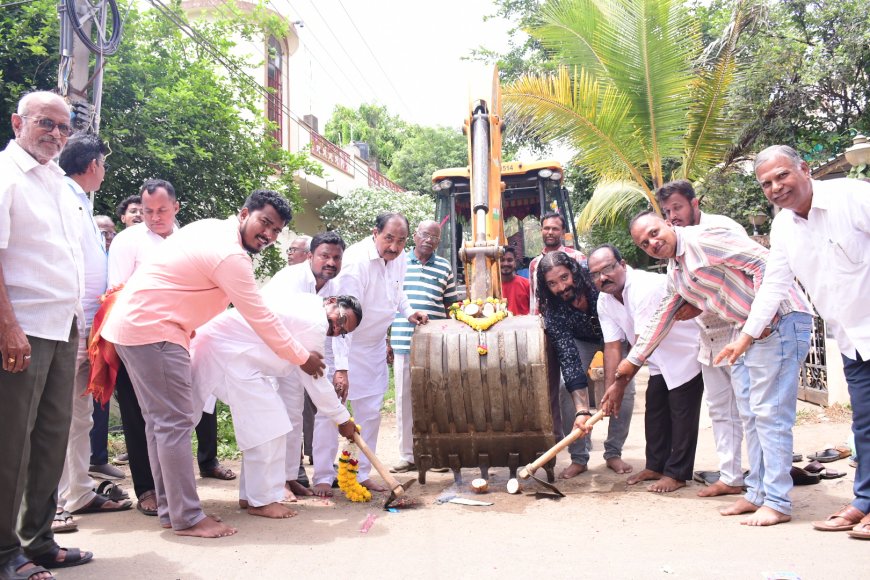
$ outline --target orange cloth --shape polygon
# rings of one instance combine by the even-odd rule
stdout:
[[[88,355],[90,363],[90,373],[87,391],[103,406],[108,404],[114,391],[117,377],[121,363],[114,344],[102,338],[101,333],[102,328],[109,314],[115,303],[119,291],[123,288],[123,284],[107,291],[100,299],[101,305],[95,316],[88,342]]]

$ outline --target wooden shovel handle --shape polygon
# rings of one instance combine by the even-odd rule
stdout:
[[[538,469],[555,457],[557,454],[583,435],[584,431],[574,428],[571,433],[558,442],[533,462],[529,464],[519,472],[519,478],[526,479]],[[599,410],[587,420],[586,425],[592,426],[604,417],[603,410]]]
[[[372,465],[388,485],[391,490],[394,491],[397,497],[403,493],[404,489],[400,483],[396,480],[375,454],[368,446],[362,438],[359,433],[354,431],[354,442],[368,459]]]

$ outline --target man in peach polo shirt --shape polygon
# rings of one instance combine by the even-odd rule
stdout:
[[[235,534],[235,529],[204,514],[196,491],[190,437],[202,411],[204,401],[199,400],[192,389],[189,344],[194,330],[222,312],[231,302],[263,341],[280,357],[301,367],[310,376],[321,377],[324,366],[321,353],[308,351],[293,338],[275,315],[265,306],[256,286],[250,254],[258,253],[273,242],[293,214],[284,197],[272,191],[256,190],[246,201],[238,216],[223,220],[208,219],[195,222],[183,228],[164,242],[151,261],[138,269],[121,292],[102,331],[102,337],[114,344],[129,373],[145,417],[150,461],[156,487],[160,524],[172,528],[178,536],[219,537]]]

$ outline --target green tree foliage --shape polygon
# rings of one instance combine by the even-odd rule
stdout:
[[[810,163],[823,161],[849,147],[854,132],[870,132],[870,91],[870,13],[866,0],[763,0],[758,3],[763,9],[753,31],[741,48],[748,66],[744,82],[734,87],[734,110],[740,112],[742,128],[736,136],[735,148],[725,160],[726,164],[746,156],[770,144],[782,143],[794,146]],[[725,21],[734,1],[716,0],[697,4],[693,8],[705,31],[715,30]]]
[[[560,65],[553,74],[530,73],[506,85],[504,95],[509,120],[518,119],[521,125],[545,141],[566,143],[578,151],[577,161],[597,179],[600,189],[581,214],[581,226],[620,215],[642,195],[657,209],[652,191],[671,177],[698,178],[722,159],[732,143],[733,127],[726,110],[727,91],[736,74],[735,52],[736,40],[746,24],[746,13],[736,9],[732,25],[715,52],[705,55],[696,23],[677,0],[551,0],[540,9],[541,25],[531,31]],[[666,176],[666,168],[674,166],[675,172]]]
[[[117,202],[138,191],[144,179],[158,177],[170,180],[176,188],[182,208],[178,218],[182,224],[208,217],[224,218],[237,212],[246,197],[256,188],[269,188],[284,194],[296,209],[302,207],[293,175],[298,171],[319,175],[321,168],[304,154],[292,154],[280,148],[268,134],[269,127],[261,109],[265,98],[248,80],[219,66],[212,55],[185,35],[155,9],[140,13],[133,8],[126,15],[124,35],[119,52],[108,60],[105,67],[101,135],[111,147],[106,178],[96,199],[95,212],[113,215]],[[5,12],[0,19],[5,47],[0,56],[0,70],[3,76],[2,103],[9,116],[23,90],[51,88],[56,85],[58,29],[55,4],[47,0],[37,0]],[[253,19],[219,18],[210,23],[197,22],[195,26],[202,36],[226,55],[233,47],[233,38],[263,34]],[[275,269],[282,263],[274,248],[261,257],[261,274]],[[244,70],[256,69],[263,63],[234,60]],[[3,131],[9,131],[8,123],[3,123]]]
[[[412,232],[421,221],[434,218],[435,213],[434,200],[429,195],[420,195],[409,192],[396,192],[388,190],[360,188],[345,196],[327,202],[320,210],[320,216],[327,230],[337,231],[349,245],[371,235],[377,215],[386,211],[400,212],[408,219]]]
[[[389,178],[408,190],[420,193],[429,193],[431,189],[431,175],[438,170],[453,167],[463,167],[468,164],[466,138],[457,130],[441,127],[436,128],[416,127],[412,132],[412,136],[405,141],[393,157],[393,162],[387,174]]]
[[[408,136],[409,125],[396,115],[391,115],[385,106],[372,103],[360,105],[356,110],[340,105],[336,106],[330,119],[324,127],[324,136],[330,141],[343,147],[353,142],[365,142],[369,144],[371,158],[375,160],[379,170],[385,173],[392,166],[394,154],[399,150]]]

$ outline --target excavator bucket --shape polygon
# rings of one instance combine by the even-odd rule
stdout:
[[[416,329],[412,343],[411,362],[414,450],[420,483],[425,484],[427,469],[446,467],[452,469],[456,480],[461,481],[460,468],[479,468],[485,480],[490,467],[509,467],[511,477],[516,477],[517,469],[531,462],[554,444],[548,377],[547,347],[540,316],[514,316],[505,319],[481,334],[464,323],[452,319],[433,321]],[[549,480],[553,481],[553,467],[551,463],[545,468]],[[483,339],[487,353],[479,351]]]

